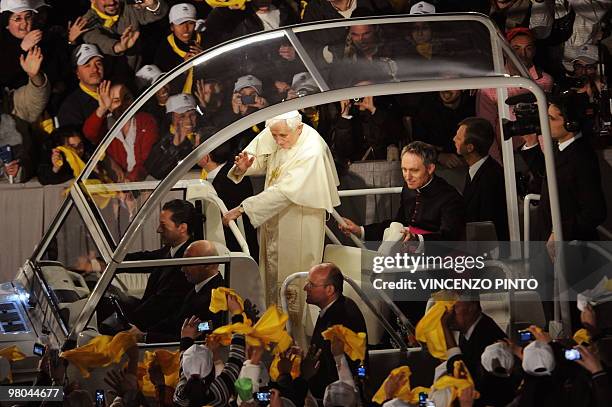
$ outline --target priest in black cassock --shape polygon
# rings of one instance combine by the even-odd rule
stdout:
[[[364,226],[359,226],[349,219],[344,218],[346,225],[339,225],[340,230],[346,234],[350,232],[364,240],[382,240],[384,231],[393,222],[399,222],[405,226],[404,232],[405,240],[412,240],[419,241],[424,240],[455,241],[464,240],[466,219],[464,202],[457,190],[443,179],[435,175],[436,159],[437,154],[434,147],[424,142],[415,141],[403,148],[401,156],[401,165],[403,176],[406,182],[401,194],[401,204],[396,217],[392,220],[386,220],[382,222]]]

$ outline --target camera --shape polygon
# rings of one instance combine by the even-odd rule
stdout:
[[[427,398],[428,394],[424,392],[420,392],[419,395],[418,407],[427,407]]]
[[[502,123],[504,134],[504,139],[507,140],[512,137],[530,134],[541,134],[540,123],[538,113],[538,107],[535,101],[535,96],[532,94],[523,94],[507,98],[505,102],[508,105],[513,107],[513,110],[516,120],[512,121],[507,119],[503,119]]]
[[[241,95],[240,98],[242,104],[245,105],[250,105],[255,104],[255,100],[256,96],[255,94],[250,94],[252,95]]]
[[[254,394],[254,398],[259,404],[264,406],[269,404],[271,397],[271,392],[266,388],[262,388],[261,391],[255,392]]]
[[[564,356],[566,360],[571,361],[581,360],[582,358],[580,353],[578,349],[566,349],[564,353]]]
[[[527,330],[519,330],[518,332],[519,338],[519,342],[523,344],[527,343],[531,341],[535,340],[535,337],[532,332],[531,332]]]
[[[33,347],[33,354],[37,356],[42,357],[45,353],[45,345],[39,343],[35,343]]]
[[[104,407],[106,406],[105,399],[105,394],[103,389],[97,389],[95,393],[95,399],[96,407]]]
[[[207,332],[212,330],[212,321],[206,321],[199,323],[197,328],[198,330],[198,332]]]
[[[362,365],[357,368],[357,376],[360,378],[365,378],[366,376],[366,370],[365,366]]]

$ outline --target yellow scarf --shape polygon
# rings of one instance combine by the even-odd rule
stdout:
[[[91,7],[98,16],[104,21],[103,26],[106,28],[110,28],[117,22],[119,18],[119,14],[118,14],[114,16],[110,16],[99,10],[92,1]]]
[[[217,313],[221,311],[228,311],[227,302],[227,294],[236,296],[237,300],[243,309],[244,307],[244,300],[232,289],[224,287],[219,287],[212,290],[211,295],[211,300],[209,310],[214,313]]]
[[[88,88],[81,82],[79,82],[79,86],[82,91],[91,97],[98,101],[99,99],[98,93],[95,91],[93,91]]]
[[[245,9],[245,3],[251,0],[204,0],[213,8],[220,7],[224,7],[239,6],[240,11]]]
[[[195,133],[191,132],[193,133],[189,133],[186,137],[192,144],[195,144]],[[173,124],[171,124],[169,130],[170,134],[175,135],[176,130]]]
[[[88,344],[68,351],[62,352],[61,356],[76,366],[80,371],[84,378],[90,377],[89,370],[98,367],[105,367],[113,363],[118,363],[128,348],[136,345],[136,340],[135,336],[127,332],[121,332],[113,337],[104,335],[93,338]]]
[[[72,147],[64,146],[58,146],[57,149],[61,151],[64,155],[73,172],[74,177],[77,178],[85,167],[85,164]],[[117,193],[107,190],[105,187],[104,190],[100,192],[96,192],[90,193],[100,208],[105,208],[108,204],[111,198],[115,197]],[[101,181],[97,179],[88,179],[84,181],[84,185],[102,185]],[[71,189],[67,188],[66,193]]]
[[[441,319],[445,311],[453,306],[456,301],[437,300],[434,305],[430,308],[418,323],[415,329],[415,334],[416,338],[419,342],[423,342],[427,344],[427,349],[432,356],[438,359],[447,360],[446,350],[447,352],[447,347],[441,322]]]
[[[474,387],[474,382],[471,375],[463,361],[458,360],[453,363],[453,375],[444,375],[437,380],[432,386],[432,389],[437,390],[448,388],[451,390],[451,403],[458,397],[463,390],[470,387]],[[476,390],[474,396],[475,400],[481,396]]]
[[[159,364],[165,377],[165,382],[167,386],[175,388],[177,386],[179,379],[180,355],[180,351],[171,352],[163,349],[159,349],[154,351],[145,351],[144,361],[138,364],[138,383],[144,395],[148,397],[155,397],[155,385],[150,380],[148,370],[151,364],[155,362]]]
[[[433,52],[432,49],[432,44],[430,43],[424,43],[422,44],[418,44],[416,45],[416,49],[419,54],[427,59],[431,60]]]
[[[418,387],[411,389],[410,383],[411,369],[407,366],[402,366],[392,370],[371,400],[379,404],[383,404],[387,400],[394,399],[396,398],[411,404],[417,404],[419,400],[419,393],[424,392],[429,393],[430,389],[423,387]],[[399,375],[404,375],[407,379],[405,384],[398,389],[394,394],[386,394],[385,387],[388,380]]]
[[[591,342],[591,338],[590,335],[586,329],[582,328],[581,327],[573,336],[573,340],[578,344],[587,343],[587,344]]]
[[[278,377],[279,377],[280,373],[278,369],[278,364],[280,360],[280,354],[277,354],[274,358],[270,366],[269,371],[269,376],[273,381],[277,381]],[[300,368],[301,364],[301,360],[302,360],[300,355],[295,355],[292,361],[292,366],[290,374],[293,379],[295,379],[300,376],[301,371]]]
[[[25,359],[26,355],[22,352],[20,350],[17,346],[14,345],[0,350],[0,356],[5,358],[10,362],[18,361]],[[11,384],[12,382],[12,373],[9,369],[8,379]]]
[[[366,344],[366,334],[363,332],[356,333],[340,324],[334,325],[322,332],[323,338],[330,341],[335,337],[343,343],[344,351],[350,359],[355,361],[358,360],[362,361],[365,360]]]
[[[184,58],[187,52],[180,49],[177,45],[173,34],[171,33],[167,38],[167,40],[174,52],[182,58]],[[187,78],[183,87],[183,93],[192,94],[193,78],[193,67],[188,72]],[[196,33],[196,42],[199,46],[201,43],[201,37],[200,33]]]

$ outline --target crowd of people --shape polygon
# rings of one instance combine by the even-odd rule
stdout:
[[[610,61],[609,5],[603,1],[576,2],[570,1],[431,1],[328,1],[292,2],[261,0],[247,2],[245,6],[210,6],[203,1],[186,2],[159,0],[131,2],[99,0],[71,2],[69,6],[62,2],[4,0],[2,4],[3,29],[0,39],[5,58],[0,69],[5,121],[0,139],[3,182],[25,182],[35,176],[43,184],[64,182],[78,174],[77,163],[85,161],[109,129],[142,90],[182,62],[217,44],[244,35],[300,22],[405,13],[417,14],[472,11],[490,15],[534,80],[547,92],[562,87],[584,95],[588,101],[585,136],[610,131],[605,125],[609,112],[604,64]],[[106,181],[124,182],[163,177],[198,144],[224,126],[252,112],[285,99],[302,96],[319,90],[289,41],[281,37],[276,44],[246,48],[219,63],[194,67],[164,87],[126,124],[112,142],[95,176]],[[341,170],[354,161],[397,159],[397,150],[415,139],[434,145],[438,153],[438,163],[448,168],[467,168],[467,162],[451,141],[460,122],[473,115],[489,120],[498,134],[499,122],[495,89],[357,98],[303,110],[304,122],[314,127],[328,143]],[[473,72],[490,70],[491,51],[473,38],[483,33],[465,34],[475,26],[417,22],[394,26],[359,25],[299,34],[300,39],[330,87],[335,88],[423,77],[462,76],[460,60]],[[230,142],[234,154],[243,149],[262,128],[254,125]],[[488,154],[501,163],[499,134]],[[506,71],[513,75],[520,71],[508,61]],[[513,141],[517,149],[525,142],[518,138]],[[525,91],[510,89],[509,96]],[[440,68],[451,61],[455,68]],[[231,62],[231,74],[225,68]]]
[[[129,363],[106,379],[116,396],[108,405],[185,405],[356,406],[374,403],[390,406],[515,406],[550,405],[601,407],[611,404],[609,296],[592,296],[581,307],[582,336],[554,340],[538,326],[529,327],[521,344],[501,330],[468,292],[441,301],[417,320],[417,337],[441,363],[422,392],[410,384],[410,365],[393,370],[375,395],[368,383],[367,328],[359,306],[343,294],[343,273],[334,263],[311,264],[321,258],[326,211],[338,205],[336,167],[341,175],[353,161],[399,159],[405,183],[400,208],[394,219],[363,226],[346,218],[339,228],[364,240],[380,240],[393,221],[403,224],[403,240],[465,240],[467,222],[492,221],[500,241],[509,238],[496,90],[484,89],[358,98],[305,109],[248,129],[198,162],[220,192],[229,178],[242,192],[221,197],[231,209],[224,217],[224,223],[243,217],[249,246],[258,256],[266,281],[266,303],[274,304],[283,275],[310,267],[307,284],[294,295],[299,317],[305,302],[321,309],[306,349],[288,345],[270,355],[255,327],[276,309],[258,310],[231,291],[225,291],[217,265],[185,265],[180,274],[172,267],[152,271],[142,299],[122,298],[131,325],[122,329],[139,342],[181,341],[178,380],[170,384],[159,363],[149,363],[147,375],[156,392],[145,396],[134,345],[125,348]],[[179,64],[228,39],[300,22],[393,14],[476,11],[491,17],[535,82],[550,95],[548,113],[555,151],[564,240],[593,240],[607,214],[594,147],[606,130],[607,79],[603,68],[610,58],[610,3],[605,1],[470,0],[462,1],[311,0],[307,2],[255,0],[243,4],[212,7],[201,1],[144,0],[140,1],[98,0],[69,1],[1,0],[1,46],[5,56],[0,66],[3,108],[0,125],[2,180],[20,183],[35,177],[43,184],[63,183],[77,176],[95,147],[141,92]],[[317,83],[306,71],[290,41],[282,39],[273,47],[250,46],[220,66],[205,63],[190,69],[165,86],[118,130],[94,176],[108,182],[131,182],[151,178],[162,179],[201,142],[231,122],[279,101],[320,91]],[[392,27],[361,25],[300,34],[299,38],[329,85],[334,88],[428,77],[460,77],[462,68],[490,72],[490,51],[478,48],[469,24],[460,32],[448,32],[449,24],[418,22]],[[193,205],[176,199],[163,205],[158,231],[165,247],[157,251],[128,254],[127,260],[216,256],[212,242],[193,239]],[[538,130],[515,131],[514,150],[526,162],[530,178],[527,190],[542,193],[537,239],[554,243],[547,185]],[[37,384],[64,384],[69,405],[93,405],[92,395],[67,380],[65,372],[70,356],[52,361],[50,351],[43,358]],[[209,309],[216,300],[231,318],[230,339],[198,330],[203,321],[221,328],[227,316]],[[265,192],[254,197],[242,179],[254,169],[267,171]],[[466,171],[466,182],[460,192],[435,172],[442,167]],[[276,169],[285,163],[298,180],[317,180],[307,188],[287,188]],[[299,140],[318,152],[301,161],[287,153]],[[418,338],[432,328],[443,338],[443,353],[433,352],[435,343]],[[99,326],[116,334],[118,329],[112,315]],[[459,72],[438,72],[450,58]],[[521,71],[508,60],[504,68],[510,75]],[[264,141],[281,147],[270,154]],[[295,210],[290,222],[278,215]],[[109,315],[100,303],[99,320]],[[515,107],[511,117],[521,121],[521,113]],[[522,93],[523,89],[509,89],[510,97]],[[290,246],[287,237],[301,232]],[[288,256],[298,246],[298,255]]]

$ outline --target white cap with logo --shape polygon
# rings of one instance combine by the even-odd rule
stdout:
[[[97,46],[93,44],[81,44],[76,50],[75,54],[76,58],[76,64],[80,66],[87,64],[90,59],[94,57],[98,57],[103,58],[103,54],[99,50]]]
[[[256,77],[252,75],[247,75],[239,78],[236,82],[234,88],[234,92],[238,92],[242,89],[248,87],[253,87],[257,92],[260,96],[262,93],[262,82]]]
[[[596,64],[599,60],[599,55],[598,46],[591,44],[585,44],[579,49],[576,57],[572,61],[572,63],[578,61],[582,62],[586,64]]]
[[[145,83],[150,84],[156,81],[164,73],[155,65],[146,65],[137,71],[135,75],[136,79]]]
[[[0,0],[0,12],[4,12],[9,11],[15,13],[26,11],[30,11],[37,12],[36,8],[37,8],[33,1],[29,0]]]
[[[166,113],[177,113],[181,114],[186,112],[192,110],[196,109],[196,102],[193,96],[189,94],[182,93],[175,95],[169,97],[166,103]]]
[[[410,14],[433,14],[437,11],[436,10],[435,6],[431,4],[424,1],[422,1],[413,5],[410,10]]]
[[[198,375],[202,379],[208,376],[214,367],[213,356],[211,351],[204,345],[194,344],[184,352],[181,361],[181,365],[184,376],[188,379],[193,375]]]
[[[481,363],[486,371],[497,376],[508,376],[510,373],[514,365],[514,357],[507,344],[501,342],[497,342],[486,347],[481,356]]]
[[[180,3],[173,6],[170,10],[169,15],[169,19],[170,23],[177,25],[187,21],[191,21],[196,22],[197,20],[195,7],[191,4],[185,3]]]

